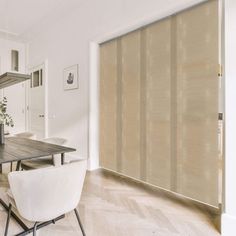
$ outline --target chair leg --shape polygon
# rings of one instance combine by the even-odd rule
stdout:
[[[37,227],[38,223],[37,222],[34,224],[33,235],[34,236],[36,236]]]
[[[9,204],[8,214],[6,223],[4,236],[7,236],[8,232],[9,225],[11,213],[12,206],[13,205]]]
[[[79,215],[79,214],[76,208],[75,207],[74,211],[79,224],[82,232],[83,236],[86,236],[85,232],[82,225]]]

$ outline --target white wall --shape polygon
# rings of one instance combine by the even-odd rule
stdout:
[[[224,213],[222,216],[222,236],[236,236],[236,186],[235,182],[236,178],[236,144],[235,146],[236,138],[236,42],[236,0],[225,0],[225,63],[225,109],[226,107],[225,115],[225,174],[225,200]]]
[[[136,27],[187,7],[203,0],[150,0],[146,1],[140,0],[87,0],[82,3],[79,8],[69,12],[67,16],[63,15],[56,23],[55,19],[52,24],[44,24],[33,31],[31,36],[32,40],[29,45],[29,67],[39,64],[46,59],[48,59],[48,82],[49,86],[48,90],[49,116],[49,136],[63,136],[69,140],[68,145],[77,148],[77,156],[88,158],[89,121],[89,42],[109,36]],[[73,64],[79,64],[79,90],[63,91],[62,77],[63,69]],[[91,162],[97,163],[94,156],[91,156]],[[93,140],[90,145],[94,145]]]
[[[10,131],[11,133],[15,133],[25,131],[26,125],[25,120],[26,122],[25,95],[25,83],[20,83],[4,89],[0,92],[1,95],[0,98],[2,98],[2,96],[6,96],[8,100],[7,112],[11,115],[15,124],[13,128],[5,127],[5,129]],[[19,73],[25,73],[26,59],[26,49],[25,44],[16,41],[8,40],[5,38],[0,38],[0,74],[11,71],[11,50],[15,50],[19,51]]]

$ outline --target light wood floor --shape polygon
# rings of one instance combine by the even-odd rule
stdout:
[[[80,213],[87,236],[184,236],[216,236],[220,235],[214,225],[218,217],[217,214],[208,210],[198,206],[187,200],[179,199],[177,200],[167,196],[163,193],[145,188],[140,185],[120,177],[115,176],[107,172],[101,171],[87,172],[81,203],[78,208]],[[44,236],[69,236],[82,235],[75,217],[73,213],[66,215],[66,219],[59,221],[54,225],[39,230],[37,235]],[[0,235],[3,235],[6,218],[6,212],[0,208]],[[13,235],[17,233],[21,230],[12,219],[11,223],[9,235]],[[0,196],[4,197],[5,187],[0,188]]]

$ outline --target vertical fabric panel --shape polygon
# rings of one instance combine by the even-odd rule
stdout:
[[[147,163],[147,159],[146,161],[147,155],[147,142],[146,138],[147,136],[147,132],[146,128],[147,126],[146,122],[147,118],[146,109],[147,101],[146,97],[147,95],[146,76],[147,78],[146,63],[147,58],[146,56],[146,52],[147,48],[146,47],[146,43],[147,33],[146,28],[144,28],[140,31],[141,35],[140,56],[141,56],[140,61],[140,113],[140,163],[140,177],[142,181],[147,181],[147,167],[146,169]]]
[[[140,37],[140,31],[136,31],[124,36],[123,36],[121,40],[122,52],[122,115],[122,156],[122,173],[138,179],[140,179]]]
[[[171,94],[171,141],[170,149],[171,155],[171,185],[171,191],[172,191],[176,192],[177,186],[177,180],[176,182],[177,174],[177,96],[178,92],[177,87],[177,78],[176,80],[177,72],[177,44],[176,25],[177,23],[176,16],[172,16],[171,19],[171,86],[170,90]]]
[[[106,168],[116,171],[117,169],[117,157],[116,153],[117,149],[117,121],[118,117],[117,112],[117,54],[117,40],[114,40],[100,46],[100,52],[100,166]]]
[[[122,93],[123,95],[122,88],[122,51],[121,40],[119,37],[117,40],[117,110],[116,108],[117,114],[117,121],[116,125],[117,137],[117,149],[116,147],[117,153],[117,171],[120,172],[121,172],[122,166],[122,116]]]
[[[196,7],[181,13],[177,15],[177,85],[178,89],[177,114],[177,122],[178,128],[177,135],[178,145],[177,156],[178,160],[177,173],[177,192],[192,198],[212,205],[217,206],[218,202],[218,142],[217,138],[218,126],[218,28],[218,1],[210,1]]]
[[[147,117],[147,140],[146,144],[147,146],[147,182],[170,190],[171,184],[170,182],[171,178],[171,133],[171,93],[170,95],[171,87],[171,20],[169,18],[153,24],[147,27],[147,37],[146,41],[147,47],[146,55],[147,59],[146,63],[147,81],[146,79],[147,93],[146,115]]]

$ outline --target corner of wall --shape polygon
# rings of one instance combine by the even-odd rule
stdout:
[[[99,78],[99,47],[98,43],[94,42],[90,42],[90,48],[89,69],[89,103],[89,150],[88,169],[90,170],[94,170],[99,168],[99,106],[98,108],[99,94],[98,84]]]

